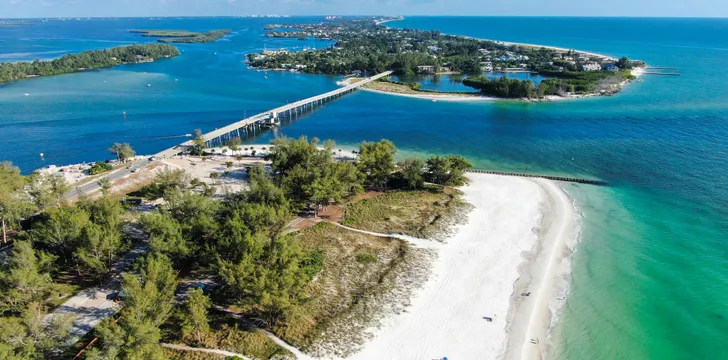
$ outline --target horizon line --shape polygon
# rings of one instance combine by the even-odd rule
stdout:
[[[361,17],[384,16],[400,16],[404,18],[411,17],[469,17],[474,18],[481,17],[522,18],[591,18],[598,19],[629,18],[638,19],[642,18],[651,19],[723,19],[728,20],[728,16],[645,16],[611,15],[602,16],[594,15],[394,15],[372,14],[352,15],[330,14],[304,15],[272,14],[249,14],[247,15],[145,15],[123,16],[80,16],[76,15],[68,16],[17,17],[0,18],[0,20],[26,20],[49,19],[84,18],[82,19],[111,19],[115,18],[120,19],[151,18],[242,18],[259,17],[263,18],[267,17],[271,18],[318,17],[334,16],[345,17]]]

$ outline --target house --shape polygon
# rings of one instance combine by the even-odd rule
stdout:
[[[601,70],[601,66],[599,64],[593,63],[587,63],[582,65],[583,71],[596,71]]]
[[[417,66],[417,72],[419,73],[430,74],[434,74],[435,72],[435,66],[429,65],[419,65],[421,66]]]
[[[619,69],[617,66],[611,63],[607,63],[603,65],[603,69],[609,71],[618,71]]]

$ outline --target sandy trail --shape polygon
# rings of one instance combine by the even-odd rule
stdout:
[[[438,248],[442,246],[442,244],[435,240],[430,240],[422,239],[406,235],[400,234],[386,234],[373,232],[349,227],[338,223],[333,222],[331,223],[335,225],[343,228],[348,230],[364,234],[388,238],[393,238],[405,241],[416,247],[423,248]]]
[[[180,351],[188,351],[208,353],[226,356],[227,357],[238,357],[244,360],[252,360],[252,359],[241,354],[228,351],[215,349],[195,348],[187,346],[170,344],[165,343],[161,343],[160,345],[167,348]]]

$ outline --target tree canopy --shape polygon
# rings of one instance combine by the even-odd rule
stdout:
[[[118,65],[148,61],[166,57],[173,57],[180,54],[179,50],[173,46],[165,44],[135,44],[133,45],[123,46],[102,50],[90,50],[75,54],[67,54],[57,59],[44,61],[36,60],[30,62],[0,63],[0,83],[40,76],[45,76],[69,73]]]

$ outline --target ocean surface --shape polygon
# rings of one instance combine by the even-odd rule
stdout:
[[[478,168],[586,176],[608,180],[610,187],[566,185],[583,217],[581,238],[572,256],[572,272],[564,276],[570,290],[553,332],[550,359],[728,359],[728,124],[728,93],[724,81],[728,76],[728,19],[412,17],[386,25],[428,29],[483,38],[558,46],[644,60],[654,66],[678,67],[681,77],[645,75],[616,96],[544,103],[496,102],[435,102],[363,92],[355,92],[277,130],[278,135],[331,138],[347,151],[363,140],[392,139],[403,154],[459,153],[471,159]],[[335,77],[269,72],[267,77],[243,65],[245,54],[265,48],[325,47],[331,43],[263,38],[264,24],[288,21],[311,22],[321,18],[264,19],[188,18],[153,20],[142,19],[53,21],[22,27],[0,27],[0,61],[21,61],[57,57],[64,53],[151,41],[127,32],[136,28],[205,30],[231,27],[235,32],[218,43],[183,45],[181,57],[151,63],[23,81],[0,86],[0,130],[5,134],[0,159],[11,160],[26,172],[50,164],[66,164],[112,157],[106,150],[113,142],[130,142],[139,153],[152,153],[180,142],[197,127],[206,132],[252,114],[335,88]],[[429,86],[458,87],[446,77]],[[248,142],[266,143],[275,133],[266,133]]]

